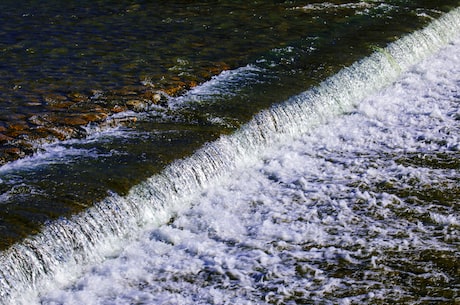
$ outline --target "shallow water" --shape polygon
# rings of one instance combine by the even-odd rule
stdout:
[[[146,90],[165,89],[169,82],[197,82],[162,105],[148,104],[144,107],[111,114],[104,124],[90,124],[81,128],[80,137],[56,142],[33,142],[37,151],[34,155],[0,166],[1,243],[6,250],[1,254],[1,301],[56,303],[121,304],[129,301],[143,303],[256,303],[443,302],[447,304],[458,297],[458,167],[458,42],[415,69],[410,67],[455,36],[456,18],[386,49],[387,43],[412,32],[460,3],[386,1],[324,2],[314,4],[300,1],[266,5],[234,2],[223,5],[160,3],[162,11],[146,3],[118,8],[101,2],[70,8],[78,18],[42,8],[29,21],[35,25],[46,19],[52,37],[67,22],[72,29],[82,19],[101,22],[101,32],[114,40],[112,48],[89,48],[90,57],[100,52],[103,73],[94,73],[87,83],[79,72],[62,72],[76,87],[75,92],[92,92],[82,108],[123,103]],[[161,62],[174,61],[174,66],[149,65],[149,74],[129,70],[126,78],[116,73],[122,36],[112,26],[120,23],[135,33],[135,43],[153,43],[149,34],[154,26],[183,36],[176,44],[159,38]],[[25,102],[37,87],[70,99],[63,83],[26,77],[22,79],[29,89],[16,88],[4,111],[5,126],[17,118],[7,117],[18,109],[24,116],[56,110]],[[196,37],[207,40],[210,51],[191,52],[190,44]],[[31,62],[47,70],[46,49]],[[120,58],[130,60],[131,53],[144,57],[145,49],[132,47]],[[12,56],[7,64],[21,66],[29,61]],[[79,64],[85,72],[97,67]],[[390,88],[368,96],[397,80]],[[42,46],[41,40],[24,40]],[[400,80],[397,74],[411,68]],[[62,30],[64,39],[72,33]],[[71,113],[71,108],[56,114]],[[109,283],[93,286],[93,282]]]

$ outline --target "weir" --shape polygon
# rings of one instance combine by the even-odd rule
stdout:
[[[63,218],[47,224],[43,231],[15,245],[0,254],[0,304],[20,303],[31,295],[52,285],[68,283],[71,279],[66,278],[69,270],[83,269],[85,265],[94,264],[118,253],[127,242],[135,238],[144,229],[164,224],[179,211],[187,208],[190,198],[234,169],[243,166],[270,145],[297,137],[333,117],[350,110],[364,98],[396,80],[399,75],[413,65],[441,48],[460,32],[460,7],[434,21],[427,27],[404,37],[334,75],[316,87],[259,113],[249,122],[233,134],[207,144],[186,159],[176,161],[159,174],[132,188],[127,196],[113,194],[84,212],[67,219]]]

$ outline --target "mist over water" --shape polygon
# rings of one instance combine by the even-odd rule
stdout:
[[[452,42],[459,29],[458,9],[441,18],[441,11],[454,8],[443,4],[400,4],[396,1],[362,1],[343,3],[284,3],[271,18],[285,18],[292,13],[289,34],[269,43],[263,32],[257,47],[247,50],[245,59],[226,62],[228,70],[202,78],[202,82],[176,96],[167,96],[167,105],[147,105],[110,115],[109,124],[84,126],[84,137],[40,144],[37,154],[0,166],[3,245],[0,276],[2,302],[56,304],[194,303],[201,304],[298,303],[450,303],[458,301],[458,207],[458,39]],[[180,58],[173,72],[183,76],[196,74],[186,67],[190,62]],[[158,88],[154,76],[140,80],[142,86]],[[411,66],[434,52],[439,52],[415,67]],[[438,18],[422,32],[415,29]],[[100,92],[107,103],[114,95]],[[248,11],[269,8],[245,6]],[[209,11],[226,11],[210,6]]]

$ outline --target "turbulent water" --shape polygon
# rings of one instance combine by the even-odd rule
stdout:
[[[3,250],[0,259],[0,302],[6,304],[452,304],[460,302],[459,132],[460,112],[460,11],[455,8],[458,2],[354,1],[293,1],[274,4],[223,2],[219,5],[198,2],[195,6],[180,2],[104,6],[104,1],[67,8],[69,16],[50,5],[50,10],[21,17],[48,16],[59,25],[75,25],[75,20],[98,21],[97,43],[87,50],[89,55],[105,54],[98,65],[81,69],[96,70],[88,82],[73,68],[61,69],[62,75],[75,83],[79,91],[98,89],[91,101],[95,105],[112,102],[118,86],[130,86],[136,81],[147,87],[157,89],[177,75],[200,83],[167,100],[167,105],[150,105],[109,115],[110,124],[84,126],[84,136],[55,142],[36,142],[38,150],[34,155],[0,166],[1,231]],[[15,121],[14,108],[24,116],[37,110],[26,99],[44,90],[61,92],[68,82],[35,81],[27,69],[21,70],[16,50],[35,41],[30,37],[3,51],[11,57],[6,71],[16,70],[25,89],[10,95],[5,90],[0,98],[11,97],[3,117],[5,127]],[[109,25],[122,20],[126,33],[135,22],[140,19],[136,45],[124,54],[117,48],[131,36],[101,35],[113,28]],[[132,61],[147,45],[159,47],[142,61],[152,65],[147,70],[125,63],[121,75],[109,62]],[[72,54],[76,66],[80,58],[68,44],[54,55]],[[197,76],[209,66],[225,66],[226,71]],[[38,45],[33,54],[49,54],[50,44]],[[169,69],[152,60],[161,52],[161,60],[175,62]],[[147,35],[149,23],[154,33],[167,32],[157,40]],[[202,53],[191,51],[196,39],[201,38]],[[102,36],[114,39],[100,50]],[[7,84],[12,76],[5,72],[0,81]],[[52,69],[55,63],[43,62],[43,70]],[[70,29],[64,27],[62,39],[68,39]],[[54,22],[44,28],[56,34]],[[131,117],[130,124],[116,124]],[[17,9],[11,4],[5,14]],[[2,33],[12,33],[7,25]]]

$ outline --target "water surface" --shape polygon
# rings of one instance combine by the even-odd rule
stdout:
[[[27,287],[24,302],[40,299],[44,303],[114,303],[146,297],[146,303],[171,302],[219,303],[219,296],[235,293],[234,302],[339,302],[377,300],[448,302],[458,297],[456,254],[458,247],[458,186],[458,91],[456,79],[458,44],[450,46],[437,64],[420,66],[398,80],[397,75],[453,39],[458,21],[454,17],[437,27],[386,50],[387,45],[411,34],[459,5],[458,1],[296,1],[265,3],[253,1],[187,2],[176,1],[114,3],[107,1],[68,3],[30,1],[26,6],[8,2],[1,3],[0,76],[0,143],[6,156],[24,153],[29,155],[0,166],[0,243],[2,247],[2,292],[7,300],[17,287]],[[127,264],[139,265],[132,277],[120,274],[121,296],[105,289],[96,292],[89,283],[105,273],[118,274],[126,256]],[[168,259],[172,265],[160,262],[158,272],[129,255],[123,248],[138,237],[142,248]],[[168,288],[154,288],[163,271],[183,261],[197,262],[190,274],[165,273]],[[242,256],[261,258],[260,267],[247,266],[248,275],[231,264]],[[213,250],[235,254],[211,263],[203,252]],[[294,271],[304,279],[296,289],[284,284]],[[42,277],[65,290],[46,295]],[[356,108],[365,97],[396,81],[394,86]],[[287,274],[266,270],[273,258]],[[184,251],[202,241],[210,246],[208,250]],[[271,154],[262,151],[281,142],[290,142]],[[146,281],[139,279],[146,269],[153,274]],[[190,284],[186,279],[197,274],[204,275]],[[210,294],[204,287],[215,287],[215,300]],[[248,285],[255,289],[254,294],[240,290]],[[217,181],[226,173],[230,182]],[[415,274],[404,258],[409,255]],[[59,270],[68,270],[72,269],[61,279]],[[103,263],[107,256],[120,258]],[[214,183],[223,186],[204,190]],[[399,291],[389,291],[392,282]],[[102,281],[115,282],[109,275]],[[132,255],[143,257],[141,249]],[[336,293],[326,287],[339,287]],[[356,226],[365,222],[364,231]]]

